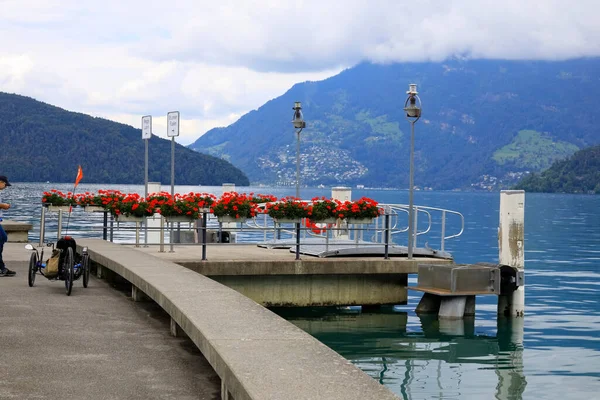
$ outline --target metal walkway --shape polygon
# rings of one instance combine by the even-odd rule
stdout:
[[[299,250],[301,254],[319,257],[366,256],[382,256],[386,253],[384,244],[361,240],[355,240],[335,238],[302,238]],[[453,259],[452,255],[448,252],[429,248],[413,248],[414,257],[430,257],[444,259]],[[277,248],[282,249],[289,248],[291,252],[295,252],[296,241],[292,238],[288,239],[271,240],[264,243],[258,244],[258,247],[273,249]],[[388,255],[391,257],[406,257],[408,253],[407,246],[402,246],[391,243],[388,247]]]

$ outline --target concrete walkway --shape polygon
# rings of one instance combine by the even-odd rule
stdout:
[[[122,292],[110,287],[106,282],[91,277],[89,287],[84,289],[80,280],[75,282],[71,297],[66,297],[63,282],[49,281],[38,274],[34,288],[27,287],[27,268],[30,252],[20,243],[7,243],[4,250],[4,258],[9,268],[17,271],[17,277],[0,277],[0,399],[220,399],[220,381],[213,369],[193,343],[188,339],[171,337],[169,333],[170,318],[154,303],[134,303]]]

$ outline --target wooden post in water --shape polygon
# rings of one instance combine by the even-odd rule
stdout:
[[[499,264],[506,265],[516,268],[522,273],[524,270],[524,212],[525,192],[522,190],[502,190],[500,196],[500,224],[498,232],[499,254]],[[500,295],[498,298],[498,314],[513,317],[523,317],[525,308],[525,290],[524,285],[519,285],[515,291],[507,295]]]

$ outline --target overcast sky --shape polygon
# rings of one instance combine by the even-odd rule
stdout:
[[[297,82],[324,79],[365,60],[388,63],[430,60],[438,61],[456,55],[478,58],[536,59],[560,59],[600,55],[600,2],[596,0],[411,0],[298,0],[285,2],[280,0],[170,0],[0,0],[0,91],[22,94],[67,109],[126,123],[139,128],[142,115],[153,115],[153,134],[166,138],[166,113],[175,109],[181,111],[181,133],[177,143],[189,144],[212,127],[229,125],[247,112],[282,94]]]

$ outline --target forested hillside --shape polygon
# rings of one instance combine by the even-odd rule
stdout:
[[[528,192],[551,192],[574,193],[593,193],[600,194],[600,146],[595,146],[578,151],[566,160],[555,162],[550,168],[540,174],[532,174],[523,179],[515,188],[524,190]]]
[[[144,146],[140,130],[127,125],[68,111],[22,96],[0,92],[0,173],[9,176],[12,181],[29,181],[72,182],[79,164],[83,167],[86,183],[121,183],[144,184]],[[206,185],[221,185],[224,181],[246,186],[249,180],[242,171],[221,159],[196,152],[176,144],[175,184]],[[171,141],[153,136],[149,142],[149,181],[167,183],[171,181]]]
[[[545,170],[556,160],[565,158],[581,148],[600,143],[597,125],[597,115],[600,103],[600,58],[561,61],[451,60],[441,62],[391,64],[387,65],[361,64],[323,81],[296,84],[288,92],[245,115],[232,125],[207,132],[189,147],[226,159],[244,170],[253,182],[289,184],[295,180],[295,135],[291,122],[293,101],[301,101],[307,126],[301,134],[301,160],[302,182],[309,185],[360,184],[368,186],[407,187],[409,175],[410,126],[404,115],[403,108],[409,83],[417,83],[422,105],[422,118],[415,125],[415,184],[419,187],[477,189],[491,190],[512,186],[528,172]]]

